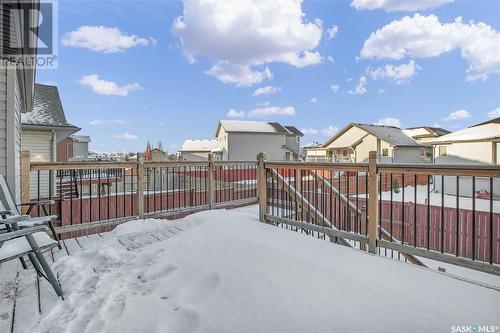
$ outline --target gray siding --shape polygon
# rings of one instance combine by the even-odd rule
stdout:
[[[34,162],[52,162],[52,131],[34,131],[24,130],[22,133],[22,150],[30,151],[30,160]],[[47,197],[49,193],[49,173],[41,171],[40,174],[40,197]],[[38,198],[38,187],[37,172],[31,172],[30,177],[30,194],[31,198]]]
[[[7,112],[7,100],[6,96],[7,86],[7,71],[5,67],[0,66],[0,174],[6,176],[7,172],[7,134],[6,130]]]
[[[284,160],[286,151],[283,147],[285,139],[283,134],[263,133],[244,133],[230,132],[228,136],[228,147],[229,155],[228,159],[231,161],[255,161],[258,153],[262,152],[266,153],[267,160]]]

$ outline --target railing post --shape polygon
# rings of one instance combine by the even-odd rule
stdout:
[[[137,167],[137,194],[136,198],[137,206],[137,214],[140,220],[144,218],[144,159],[143,154],[138,154],[137,156],[138,160]]]
[[[215,168],[213,160],[213,155],[211,152],[208,156],[208,178],[209,176],[208,183],[208,200],[209,208],[210,210],[214,208],[215,188],[215,181],[214,176],[215,172]]]
[[[359,215],[360,223],[360,229],[359,231],[360,235],[367,235],[367,226],[365,222],[367,221],[367,214],[366,207],[361,207],[360,210],[361,210],[361,214]],[[360,248],[362,251],[366,251],[367,250],[366,245],[367,245],[366,242],[360,242]]]
[[[31,169],[30,162],[30,151],[22,151],[21,154],[21,200],[24,204],[30,200],[30,173]],[[24,214],[27,212],[28,206],[22,206],[22,213]]]
[[[259,153],[257,156],[258,167],[257,168],[257,178],[259,209],[259,219],[261,222],[265,222],[265,216],[267,212],[267,181],[265,165],[264,166],[265,158],[265,153]]]
[[[296,192],[302,195],[302,171],[301,169],[297,169],[296,168],[294,177],[295,182],[295,186]],[[297,220],[302,220],[301,211],[302,213],[301,199],[300,201],[299,196],[295,196],[295,200],[297,215]]]
[[[375,254],[377,251],[377,245],[378,217],[378,193],[377,170],[377,151],[369,151],[368,190],[369,194],[368,201],[368,220],[369,252]]]

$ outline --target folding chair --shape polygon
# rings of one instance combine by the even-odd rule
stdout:
[[[7,261],[14,260],[23,256],[28,255],[37,273],[41,276],[47,279],[54,289],[57,295],[61,297],[64,295],[61,287],[47,262],[42,252],[57,246],[58,243],[47,235],[43,226],[37,226],[21,229],[20,230],[18,224],[28,219],[28,216],[16,216],[10,217],[0,220],[0,224],[8,225],[12,231],[6,233],[0,234],[0,264]]]
[[[54,204],[55,202],[51,200],[45,200],[39,201],[33,200],[29,202],[16,205],[12,197],[6,182],[4,176],[0,175],[0,214],[2,218],[9,216],[21,216],[17,206],[29,206],[28,212],[27,214],[29,215],[34,206],[41,206],[43,211],[46,216],[33,217],[19,222],[18,224],[21,229],[24,228],[42,225],[47,225],[50,229],[55,240],[57,241],[59,249],[62,249],[59,239],[52,222],[57,216],[53,215],[49,215],[46,205]]]

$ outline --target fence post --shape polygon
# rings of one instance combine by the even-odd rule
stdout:
[[[267,212],[267,182],[266,171],[264,163],[265,159],[265,153],[259,153],[257,156],[258,167],[257,168],[257,178],[259,209],[259,219],[261,222],[265,222],[265,216]]]
[[[368,189],[369,193],[368,202],[368,220],[369,252],[372,253],[377,253],[377,245],[378,217],[378,194],[377,171],[377,151],[369,151]]]
[[[22,151],[21,154],[21,199],[22,203],[27,203],[30,199],[30,167],[31,169],[30,162],[30,151]],[[27,212],[28,206],[23,206],[22,211],[23,214]]]
[[[144,218],[144,159],[143,154],[138,154],[137,156],[138,160],[137,167],[137,196],[136,200],[137,204],[137,214],[140,220]]]
[[[360,207],[361,213],[362,214],[358,215],[360,220],[360,229],[359,231],[360,235],[367,235],[367,226],[365,223],[367,220],[367,214],[366,207]],[[360,242],[360,248],[362,251],[366,251],[367,250],[366,245],[367,245],[366,242]]]
[[[213,159],[213,154],[209,152],[208,159],[208,178],[209,176],[208,183],[208,200],[209,208],[211,211],[214,207],[215,189],[215,178],[214,180],[215,169]]]

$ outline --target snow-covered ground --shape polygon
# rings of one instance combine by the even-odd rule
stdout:
[[[258,222],[256,206],[228,211],[207,211],[173,222],[155,220],[135,221],[121,225],[104,240],[76,255],[59,259],[56,264],[66,296],[31,329],[35,332],[323,332],[450,332],[452,325],[500,325],[500,292],[380,256],[376,256]],[[116,240],[126,234],[161,229],[166,225],[189,225],[185,231],[173,237],[130,251]]]
[[[423,185],[417,185],[417,204],[427,204],[427,186]],[[490,201],[488,200],[475,198],[476,211],[490,212]],[[441,207],[442,199],[442,193],[432,192],[430,194],[430,205]],[[472,198],[464,197],[459,197],[459,208],[461,209],[472,210]],[[405,202],[415,202],[414,193],[415,191],[413,186],[406,186],[404,189]],[[456,208],[456,195],[450,195],[444,194],[444,207]],[[393,202],[402,202],[402,196],[403,192],[401,188],[398,193],[392,192],[393,197],[392,198]],[[500,213],[500,201],[494,199],[493,204],[493,213]],[[386,191],[382,193],[381,199],[385,201],[390,201],[391,191]],[[360,194],[359,198],[365,199],[366,194]],[[351,197],[355,197],[355,195]]]

